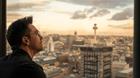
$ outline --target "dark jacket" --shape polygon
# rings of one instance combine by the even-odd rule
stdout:
[[[21,49],[15,49],[12,54],[8,55],[9,56],[5,56],[1,58],[0,59],[0,78],[46,78],[45,73],[43,71],[42,67],[34,62],[32,60],[26,52]]]

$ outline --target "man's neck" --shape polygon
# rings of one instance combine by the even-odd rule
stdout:
[[[21,46],[20,47],[21,49],[28,53],[28,54],[32,59],[35,54],[35,52],[27,47]]]

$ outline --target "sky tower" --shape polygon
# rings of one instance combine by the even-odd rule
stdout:
[[[96,25],[98,24],[94,24],[93,31],[94,29],[94,43],[96,43],[96,30],[98,29]]]

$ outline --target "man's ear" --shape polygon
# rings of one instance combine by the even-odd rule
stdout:
[[[29,38],[25,36],[23,36],[22,39],[23,44],[28,45],[29,45]]]

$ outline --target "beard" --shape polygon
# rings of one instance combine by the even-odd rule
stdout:
[[[43,50],[43,47],[42,46],[38,48],[36,48],[37,52],[38,53]]]
[[[30,45],[30,49],[34,52],[34,54],[38,53],[43,50],[43,46],[41,45],[32,45],[31,47]]]

